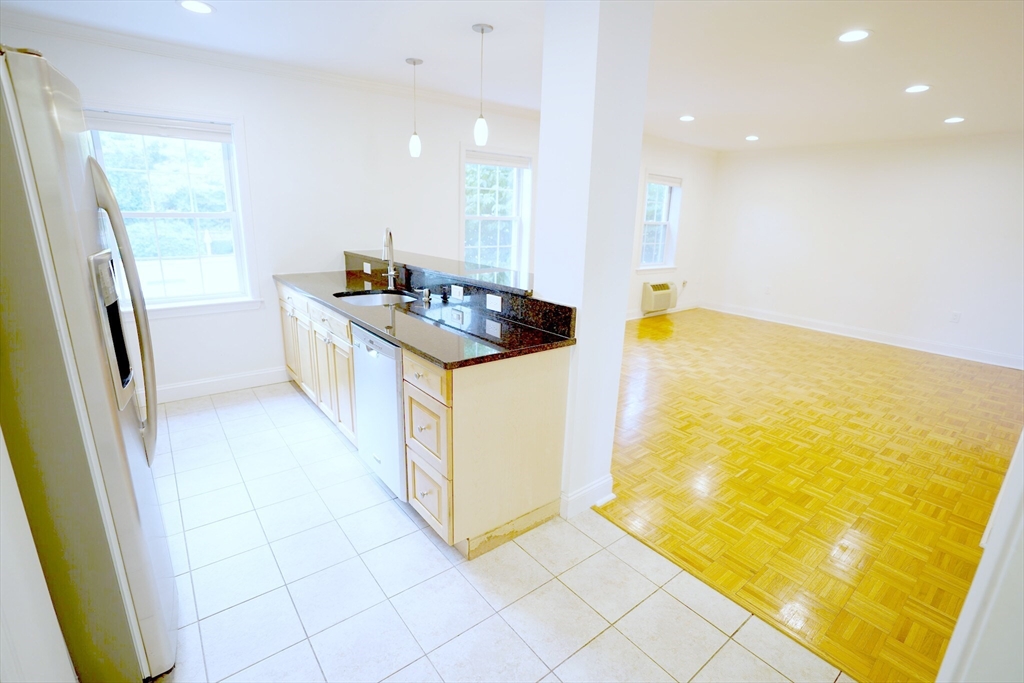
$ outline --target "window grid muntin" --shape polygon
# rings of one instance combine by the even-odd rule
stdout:
[[[463,260],[483,268],[514,268],[518,260],[521,247],[522,223],[522,201],[523,169],[516,166],[508,166],[480,161],[467,161],[464,165],[464,177],[463,190],[465,207],[464,211]],[[493,191],[495,195],[494,211],[500,211],[500,192],[511,191],[509,215],[491,214],[480,214],[481,204],[480,196],[482,191]],[[497,243],[485,245],[483,239],[483,222],[506,223],[510,224],[508,244],[502,244],[500,224],[497,228]],[[482,185],[482,171],[486,168],[495,168],[495,179],[493,185]],[[483,263],[482,249],[496,249],[495,263]],[[509,170],[511,179],[511,188],[501,188],[501,170]],[[469,190],[475,190],[475,212],[471,213]],[[476,231],[476,245],[469,245],[469,233],[471,229]],[[475,168],[476,184],[470,184],[471,167]],[[502,265],[501,254],[504,250],[508,255],[507,265]],[[471,256],[471,252],[477,254],[475,261]]]

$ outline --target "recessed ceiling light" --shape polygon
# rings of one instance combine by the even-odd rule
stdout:
[[[962,117],[950,117],[952,118],[948,118],[943,122],[953,124],[964,122],[962,121],[966,120]]]
[[[871,34],[868,30],[858,29],[846,32],[839,36],[838,40],[845,43],[856,42],[863,40]]]
[[[695,120],[695,117],[691,115],[684,115],[679,117],[679,120],[683,122],[691,122]]]
[[[745,138],[746,141],[754,142],[752,141],[758,141],[759,137],[755,135],[750,135]]]
[[[180,5],[185,9],[192,12],[202,14],[209,14],[214,11],[212,6],[199,0],[180,0]]]
[[[910,93],[919,93],[927,91],[930,89],[930,86],[922,84],[917,85],[913,85],[905,89],[905,92]]]

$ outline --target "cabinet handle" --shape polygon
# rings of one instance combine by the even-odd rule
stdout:
[[[423,425],[417,426],[417,431],[422,432],[429,429],[431,425],[427,424],[429,425]]]
[[[414,372],[414,377],[417,379],[422,379],[424,376],[424,374],[419,372]]]
[[[382,460],[376,455],[375,454],[371,454],[371,456],[378,464],[382,464]]]

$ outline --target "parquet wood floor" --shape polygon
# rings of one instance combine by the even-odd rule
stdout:
[[[979,542],[1024,422],[1024,372],[698,309],[628,323],[613,463],[615,500],[598,511],[615,523],[860,681],[934,680],[980,556]]]

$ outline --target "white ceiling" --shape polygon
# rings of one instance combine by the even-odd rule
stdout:
[[[656,3],[647,104],[647,133],[714,149],[745,149],[1017,131],[1024,129],[1024,3],[1018,1],[876,2],[825,0],[801,2],[694,0]],[[528,109],[539,109],[543,29],[543,1],[345,1],[232,2],[211,0],[217,11],[207,17],[186,12],[171,0],[104,1],[2,0],[0,7],[97,28],[387,83],[409,84],[412,73],[404,58],[414,55],[425,60],[417,75],[422,88],[474,98],[478,96],[479,38],[469,27],[483,21],[496,27],[485,39],[485,99]],[[861,43],[840,44],[836,36],[851,28],[869,28],[873,35]],[[920,95],[905,94],[904,87],[925,82],[933,89]],[[950,115],[967,118],[961,125],[943,124]],[[683,113],[697,117],[691,124],[677,121]],[[750,133],[760,136],[758,144],[743,141]]]

